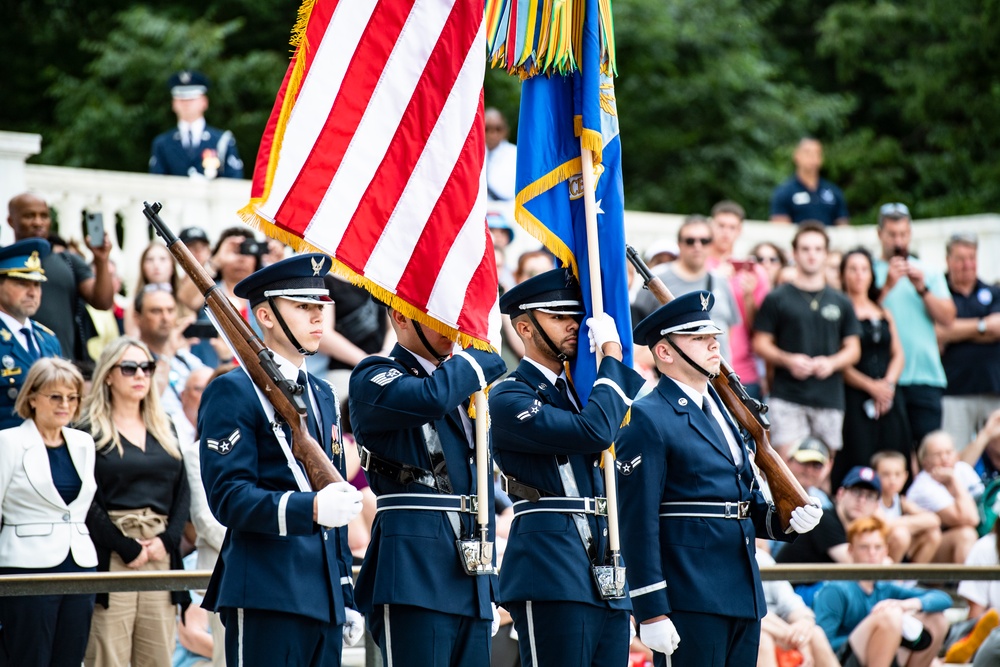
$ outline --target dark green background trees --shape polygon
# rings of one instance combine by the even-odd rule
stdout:
[[[1000,144],[1000,2],[996,0],[929,0],[921,3],[861,0],[798,2],[791,0],[614,0],[619,76],[616,84],[624,150],[626,201],[630,209],[702,213],[723,196],[744,202],[753,218],[766,218],[770,190],[791,172],[790,151],[801,135],[816,135],[827,146],[826,174],[845,189],[855,222],[873,222],[873,209],[882,201],[896,198],[912,204],[918,217],[1000,210],[1000,164],[993,156]],[[152,136],[173,124],[165,78],[181,67],[199,67],[213,79],[209,121],[234,130],[245,159],[251,162],[289,57],[288,36],[299,6],[295,0],[175,0],[168,5],[137,6],[123,0],[36,0],[32,3],[0,2],[0,40],[5,65],[0,70],[0,129],[39,132],[44,136],[41,163],[144,171]],[[500,72],[487,72],[486,101],[506,112],[516,132],[519,83]]]

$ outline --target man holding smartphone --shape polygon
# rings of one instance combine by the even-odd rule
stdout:
[[[104,234],[103,243],[98,244],[88,235],[87,244],[93,255],[93,272],[82,258],[72,253],[64,252],[51,253],[41,261],[46,280],[43,284],[41,303],[34,318],[52,330],[57,336],[65,358],[78,362],[93,363],[86,351],[86,342],[77,338],[75,328],[76,319],[68,314],[76,314],[84,308],[81,300],[99,311],[111,308],[114,304],[113,277],[109,268],[110,239],[108,234]],[[13,229],[16,241],[35,238],[47,240],[51,230],[51,216],[47,203],[38,196],[28,192],[13,197],[8,204],[8,223]]]

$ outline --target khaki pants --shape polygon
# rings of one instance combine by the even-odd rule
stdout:
[[[171,667],[176,638],[176,607],[171,600],[171,593],[167,591],[132,592],[109,593],[109,603],[106,609],[98,604],[95,608],[84,664],[89,667]],[[162,533],[166,526],[165,518],[146,509],[108,512],[124,534],[135,539],[147,539]],[[148,562],[137,571],[161,571],[170,569],[169,554],[163,560]],[[129,570],[120,557],[112,552],[109,571],[114,572]]]

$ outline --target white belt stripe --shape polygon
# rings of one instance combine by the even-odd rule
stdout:
[[[352,580],[350,576],[340,577],[340,583],[343,587],[343,585],[348,585],[352,584]]]
[[[486,387],[486,383],[483,370],[473,357],[464,350],[455,351],[455,356],[461,357],[467,361],[471,365],[477,376],[477,378],[480,384],[480,389],[484,389]]]
[[[659,516],[664,518],[677,517],[715,518],[732,519],[741,519],[736,513],[729,516],[716,513],[692,513],[670,512],[668,513],[660,513]],[[749,520],[751,517],[745,517],[740,520]]]
[[[594,383],[594,387],[605,385],[611,387],[620,397],[626,406],[632,406],[633,400],[626,395],[619,385],[609,378],[600,378]]]
[[[630,598],[634,598],[663,589],[667,587],[665,580],[660,582],[646,586],[633,589],[630,590]]]
[[[287,503],[292,491],[288,491],[283,494],[279,500],[277,511],[277,518],[279,534],[281,536],[287,536]]]
[[[538,662],[535,638],[532,603],[531,601],[526,601],[526,611],[529,635],[529,643],[532,665],[532,667],[539,667],[539,662]]]

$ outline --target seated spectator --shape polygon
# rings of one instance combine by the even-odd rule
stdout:
[[[983,428],[979,430],[975,437],[962,451],[959,459],[972,466],[982,481],[986,485],[1000,477],[1000,409],[990,414]]]
[[[817,623],[823,628],[844,667],[889,667],[894,664],[906,667],[925,667],[932,664],[945,638],[948,624],[942,612],[951,606],[951,597],[944,592],[903,586],[890,581],[833,581],[825,584],[816,594],[814,606]],[[876,565],[884,563],[888,555],[885,524],[878,517],[867,517],[852,522],[848,528],[848,552],[851,563]]]
[[[824,512],[820,522],[813,531],[798,536],[795,541],[784,545],[775,557],[778,563],[850,563],[847,540],[847,526],[855,520],[874,516],[882,487],[875,472],[872,468],[858,466],[850,470],[835,495],[833,512]],[[809,604],[820,584],[815,582],[796,585],[796,591]]]
[[[829,449],[820,437],[813,436],[805,436],[792,450],[788,462],[788,466],[793,475],[809,495],[820,499],[824,510],[833,509],[833,504],[828,495],[820,487],[825,484],[829,485],[829,474],[831,469]]]
[[[901,494],[908,476],[906,456],[890,449],[875,453],[870,464],[878,475],[882,488],[878,514],[887,525],[889,554],[894,562],[928,563],[932,561],[940,546],[942,538],[941,521],[937,514],[923,509]]]
[[[975,471],[965,462],[959,461],[950,435],[940,430],[926,434],[918,450],[918,457],[921,469],[907,493],[907,498],[919,507],[936,513],[940,517],[943,534],[941,544],[934,558],[934,562],[963,563],[978,537],[977,528],[980,518],[976,500],[983,491],[983,485]]]
[[[969,605],[969,619],[979,619],[969,636],[957,642],[950,647],[946,655],[946,663],[966,663],[972,660],[973,667],[993,667],[1000,664],[1000,630],[996,629],[1000,618],[996,612],[1000,607],[1000,581],[976,581],[964,580],[959,583],[957,594],[966,599]],[[1000,566],[1000,522],[996,522],[991,533],[980,538],[971,549],[964,564],[972,566]]]
[[[778,667],[776,649],[795,650],[801,655],[803,665],[815,667],[838,667],[839,663],[824,632],[816,623],[815,614],[794,591],[790,583],[786,581],[762,581],[768,612],[761,621],[761,633],[757,667]],[[775,565],[772,557],[759,548],[755,554],[759,566]]]

